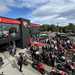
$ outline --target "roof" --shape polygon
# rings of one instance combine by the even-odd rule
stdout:
[[[31,23],[31,28],[40,28],[40,25],[39,24]]]
[[[0,23],[4,23],[11,24],[20,24],[20,21],[19,21],[15,19],[3,17],[0,17]]]

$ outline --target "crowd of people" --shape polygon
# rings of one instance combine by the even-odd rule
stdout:
[[[74,58],[75,54],[72,50],[74,47],[73,41],[66,37],[61,37],[55,36],[57,37],[52,37],[54,38],[44,40],[46,44],[47,42],[48,46],[43,46],[41,50],[43,51],[40,52],[39,48],[33,46],[32,45],[30,49],[32,57],[33,62],[35,63],[36,60],[37,64],[40,63],[46,64],[51,67],[52,67],[52,70],[54,69],[59,71],[51,71],[50,71],[49,75],[75,75],[75,67]]]
[[[16,53],[16,48],[15,41],[11,41],[10,44],[10,45],[7,49],[12,56],[14,56]]]
[[[46,72],[48,75],[75,75],[75,55],[74,51],[75,52],[74,50],[75,46],[73,42],[73,41],[66,37],[62,37],[56,36],[55,37],[48,39],[50,38],[48,38],[43,41],[46,45],[42,46],[43,47],[39,47],[31,46],[30,48],[30,52],[33,63],[32,64],[32,68],[33,66],[42,74],[44,74]],[[23,55],[20,54],[18,62],[19,67],[20,67],[19,69],[22,73],[22,65],[24,61],[23,59]],[[11,55],[12,54],[15,55],[16,53],[16,47],[14,43],[13,45],[9,47],[9,51]],[[44,67],[44,63],[45,64],[51,67],[51,70],[47,72],[48,71],[45,71]]]

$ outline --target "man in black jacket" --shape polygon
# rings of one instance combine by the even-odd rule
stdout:
[[[22,72],[22,70],[23,58],[23,57],[21,53],[18,61],[18,65],[20,66],[20,70],[19,68],[20,72]]]

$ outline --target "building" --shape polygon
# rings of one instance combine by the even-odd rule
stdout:
[[[16,42],[16,46],[22,48],[23,48],[27,47],[29,43],[28,42],[30,35],[28,27],[30,24],[30,20],[22,19],[23,18],[13,19],[4,17],[0,17],[0,46],[2,47],[3,45],[3,47],[7,45],[8,46],[9,46],[11,41],[15,41]]]
[[[31,37],[35,34],[41,32],[39,31],[40,25],[29,22],[31,21],[23,18],[11,19],[13,18],[0,17],[0,46],[2,47],[3,45],[3,49],[5,45],[5,49],[7,45],[7,47],[12,43],[10,42],[15,41],[17,47],[23,48],[27,47],[31,44],[30,41]]]

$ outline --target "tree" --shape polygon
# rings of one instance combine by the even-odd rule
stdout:
[[[53,24],[49,25],[50,24],[44,24],[42,25],[40,30],[43,31],[47,31],[58,32],[62,32],[71,31],[75,32],[75,25],[73,23],[69,23],[68,25],[61,27],[62,26],[57,26]]]
[[[49,31],[49,25],[48,24],[44,24],[42,25],[40,30],[43,31]]]
[[[68,25],[63,27],[62,30],[63,28],[63,32],[66,32],[75,31],[75,25],[73,23],[69,23]]]
[[[57,27],[53,24],[50,25],[50,30],[53,32],[57,31]]]

